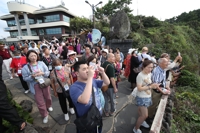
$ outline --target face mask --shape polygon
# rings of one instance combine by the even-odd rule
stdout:
[[[55,66],[56,71],[57,70],[61,70],[62,68],[62,66]]]
[[[15,58],[20,58],[22,56],[15,56]]]

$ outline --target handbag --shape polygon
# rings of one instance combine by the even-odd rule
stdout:
[[[142,70],[142,68],[140,67],[136,67],[138,68],[133,68],[133,71],[136,73],[140,73]]]
[[[50,86],[51,82],[49,78],[43,78],[44,81],[45,82],[41,84],[39,83],[40,88],[45,88],[49,86]],[[32,74],[32,70],[29,64],[27,64],[30,71]]]
[[[104,92],[108,90],[109,85],[105,85],[107,86],[102,86],[101,90]],[[105,69],[105,73],[107,69],[107,67],[111,64],[108,64]]]
[[[74,122],[76,126],[80,132],[81,133],[93,133],[95,129],[95,128],[100,127],[103,125],[102,121],[102,117],[100,113],[100,112],[96,106],[95,97],[93,87],[92,88],[92,102],[91,106],[88,111],[89,112],[86,112],[83,116],[76,118]]]
[[[57,76],[56,70],[54,68],[54,73],[56,77],[58,83],[62,89],[62,92],[65,98],[68,98],[69,96],[69,90],[67,91],[66,92],[63,86]]]

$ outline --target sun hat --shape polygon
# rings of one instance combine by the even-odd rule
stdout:
[[[69,50],[67,56],[75,54],[76,56],[76,52],[72,50]]]
[[[103,49],[102,52],[104,52],[108,54],[108,49]]]

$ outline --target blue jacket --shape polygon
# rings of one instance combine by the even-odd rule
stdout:
[[[22,76],[25,82],[26,81],[29,85],[29,86],[31,93],[35,94],[35,91],[34,86],[37,82],[38,83],[34,78],[32,78],[31,74],[32,76],[32,74],[29,69],[28,66],[29,63],[23,67],[22,70]],[[44,73],[43,77],[47,78],[48,77],[50,73],[47,66],[43,63],[45,62],[39,61],[38,62],[38,67],[43,73],[44,71]]]

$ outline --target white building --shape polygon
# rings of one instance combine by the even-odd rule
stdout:
[[[5,31],[10,33],[10,38],[6,38],[6,42],[11,42],[25,40],[39,40],[43,38],[48,39],[52,37],[53,36],[57,36],[55,37],[59,38],[63,36],[66,36],[71,33],[69,26],[70,26],[70,19],[75,17],[75,15],[71,13],[70,13],[68,9],[62,5],[60,5],[53,7],[46,8],[42,6],[39,8],[33,6],[23,2],[13,1],[7,3],[8,9],[10,13],[10,14],[5,15],[1,16],[0,17],[1,20],[5,20],[7,23],[8,27],[5,27],[4,30]]]

